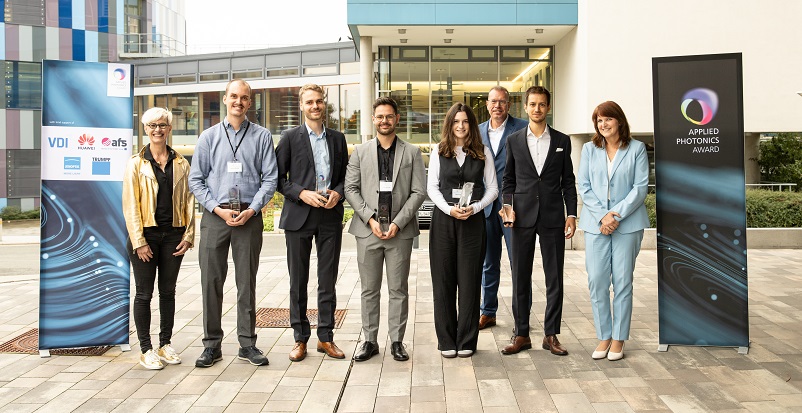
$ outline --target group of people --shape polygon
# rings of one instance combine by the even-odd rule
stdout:
[[[534,249],[539,239],[545,277],[547,300],[542,347],[557,355],[569,354],[557,338],[561,325],[565,239],[573,238],[577,225],[577,186],[584,205],[578,226],[585,232],[588,282],[599,344],[591,357],[621,359],[631,317],[633,271],[647,219],[644,201],[649,174],[644,144],[631,138],[625,115],[615,102],[601,103],[592,114],[596,135],[583,148],[578,178],[574,177],[570,138],[546,124],[552,96],[544,87],[530,87],[525,94],[526,120],[509,116],[510,93],[500,85],[489,91],[487,107],[491,119],[480,125],[470,106],[456,102],[445,115],[438,147],[432,151],[427,175],[420,148],[397,138],[396,129],[402,119],[395,99],[380,96],[372,106],[376,137],[355,147],[349,158],[345,135],[324,125],[326,108],[324,88],[310,83],[299,89],[299,106],[305,120],[300,126],[284,131],[275,149],[270,131],[246,118],[251,104],[251,87],[240,79],[228,83],[223,100],[227,110],[223,121],[202,132],[197,143],[192,164],[167,145],[173,114],[162,108],[149,109],[141,119],[150,142],[129,160],[123,183],[123,209],[129,236],[128,249],[135,280],[134,319],[142,353],[139,364],[151,370],[182,362],[171,344],[178,273],[183,256],[195,241],[194,197],[203,208],[199,246],[203,306],[204,350],[194,365],[206,368],[221,360],[223,292],[231,249],[237,293],[238,358],[257,366],[269,364],[266,356],[256,346],[256,276],[262,244],[261,210],[278,190],[285,198],[279,225],[285,234],[290,285],[290,320],[295,342],[288,359],[298,363],[306,357],[312,327],[307,312],[311,248],[314,239],[317,256],[317,351],[341,360],[346,355],[334,342],[337,279],[342,238],[343,201],[347,200],[356,213],[348,231],[356,238],[361,290],[362,340],[352,359],[362,362],[379,353],[380,293],[385,276],[389,295],[387,321],[391,356],[399,362],[410,359],[403,341],[408,317],[408,282],[413,239],[418,235],[417,210],[428,195],[434,203],[429,244],[436,334],[441,357],[471,357],[476,350],[479,330],[496,325],[502,237],[505,241],[512,270],[514,335],[502,354],[513,354],[531,348],[530,327]],[[159,292],[160,326],[159,347],[154,350],[150,339],[151,301],[156,284]],[[610,307],[610,285],[615,293]]]

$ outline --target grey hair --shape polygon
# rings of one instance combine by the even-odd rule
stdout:
[[[141,120],[142,124],[145,125],[161,119],[166,119],[168,125],[172,125],[172,121],[173,113],[164,108],[155,107],[150,109],[149,109],[142,115]]]

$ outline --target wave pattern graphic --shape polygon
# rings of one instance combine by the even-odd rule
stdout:
[[[120,208],[122,182],[63,181],[43,181],[40,266],[40,317],[39,348],[43,349],[128,344],[130,280],[129,263],[125,247],[127,233]]]
[[[657,197],[660,208],[658,215],[658,245],[660,342],[666,344],[748,346],[748,295],[745,209],[743,173],[735,169],[720,168],[712,169],[670,163],[661,165]]]

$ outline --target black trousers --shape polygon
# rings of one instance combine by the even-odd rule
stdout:
[[[532,298],[532,275],[536,235],[539,239],[545,277],[547,303],[545,312],[544,327],[545,335],[559,334],[560,330],[563,300],[563,279],[565,248],[565,241],[563,228],[546,228],[538,221],[534,227],[512,227],[512,256],[513,306],[513,313],[515,321],[515,329],[514,334],[520,336],[529,336],[530,330],[530,314]]]
[[[308,297],[307,287],[309,278],[311,249],[313,238],[316,246],[318,266],[317,270],[318,288],[317,292],[318,318],[317,335],[320,342],[333,342],[334,314],[336,307],[336,293],[335,288],[338,272],[338,267],[342,241],[342,219],[338,213],[332,209],[312,208],[303,226],[298,231],[285,231],[285,235],[290,281],[290,319],[295,341],[307,342],[311,335],[310,323],[306,313]]]
[[[185,232],[185,228],[167,228],[149,227],[143,229],[143,234],[153,254],[152,258],[147,262],[142,261],[134,251],[130,239],[127,243],[127,248],[134,275],[135,285],[135,294],[133,308],[133,314],[141,351],[144,353],[153,348],[150,335],[151,319],[151,302],[155,284],[158,278],[160,324],[159,347],[170,343],[174,324],[176,283],[183,256],[173,256]]]
[[[456,219],[435,208],[433,212],[430,234],[430,267],[432,279],[434,318],[439,350],[476,350],[477,345],[482,272],[486,240],[485,218],[482,212],[473,215],[464,221]]]

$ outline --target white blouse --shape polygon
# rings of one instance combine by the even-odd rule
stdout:
[[[452,207],[445,199],[439,189],[439,176],[440,166],[439,145],[430,154],[427,183],[427,192],[429,197],[440,210],[449,216]],[[489,148],[484,147],[485,160],[484,177],[485,190],[484,195],[479,201],[471,204],[474,215],[492,203],[498,197],[498,187],[495,168],[492,154]],[[462,166],[465,160],[466,154],[460,145],[455,148],[457,164]]]

